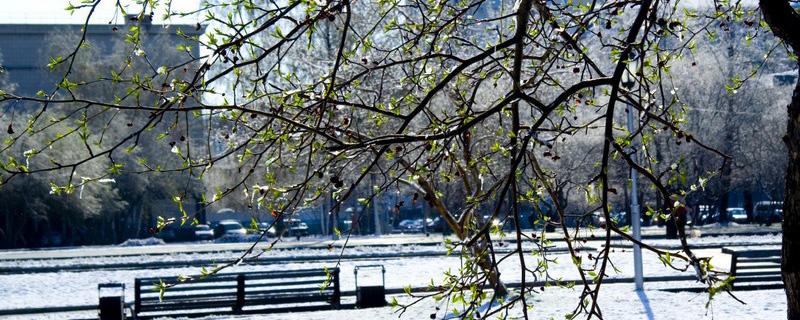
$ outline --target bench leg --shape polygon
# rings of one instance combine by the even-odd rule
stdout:
[[[333,273],[333,280],[334,290],[332,300],[331,302],[334,308],[337,309],[340,307],[341,301],[341,297],[339,273],[339,269],[336,269]]]
[[[237,277],[237,290],[236,303],[233,308],[233,313],[241,313],[245,302],[245,275],[240,273]]]
[[[738,255],[739,254],[733,253],[731,255],[731,260],[730,275],[735,278],[731,281],[730,286],[731,290],[733,290],[734,286],[737,269]]]

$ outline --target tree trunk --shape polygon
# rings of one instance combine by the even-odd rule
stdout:
[[[787,300],[787,319],[800,319],[800,251],[800,235],[797,231],[800,226],[800,78],[796,83],[790,103],[787,107],[788,114],[787,131],[784,141],[787,147],[789,158],[785,184],[786,195],[784,201],[784,211],[781,272],[784,283]],[[760,0],[759,5],[766,21],[775,35],[785,41],[795,54],[800,53],[800,33],[796,29],[800,22],[800,17],[791,6],[789,0]]]
[[[4,224],[0,231],[0,240],[2,240],[2,248],[11,248],[9,236],[10,214],[10,210],[6,207],[1,210],[4,214]]]
[[[489,247],[489,240],[482,238],[476,245],[470,248],[472,255],[476,257],[478,265],[480,266],[483,271],[487,273],[488,279],[490,284],[498,297],[505,297],[508,293],[508,289],[504,282],[500,279],[500,275],[498,271],[497,265],[492,257],[488,247]]]
[[[747,189],[744,193],[744,208],[746,212],[747,220],[748,222],[752,223],[753,221],[753,195],[751,191]]]
[[[469,248],[472,255],[477,258],[477,263],[487,275],[490,284],[498,297],[505,297],[508,293],[508,289],[504,282],[500,278],[499,268],[498,268],[497,263],[492,256],[490,251],[491,239],[488,233],[483,235],[477,243]],[[491,223],[491,221],[483,221],[483,217],[477,213],[474,217],[479,226],[480,225]],[[468,238],[466,235],[462,240]]]
[[[787,134],[784,138],[789,154],[789,159],[786,178],[786,195],[783,207],[784,212],[782,258],[782,276],[784,281],[787,298],[788,319],[800,319],[800,234],[797,230],[800,230],[800,81],[798,81],[793,92],[792,100],[788,107],[789,115]]]
[[[144,234],[144,227],[143,223],[144,218],[142,212],[142,197],[137,197],[131,204],[132,215],[134,219],[133,223],[135,224],[134,229],[135,227],[135,231],[134,238],[142,238]]]
[[[729,222],[729,218],[727,212],[730,195],[729,188],[730,190],[730,181],[729,175],[727,178],[723,176],[723,180],[728,180],[723,183],[723,193],[721,194],[718,206],[719,210],[719,221],[721,225],[725,225]],[[728,171],[728,175],[731,173],[729,168]],[[723,171],[727,171],[724,168]]]

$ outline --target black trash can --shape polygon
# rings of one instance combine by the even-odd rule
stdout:
[[[125,319],[125,314],[124,310],[125,306],[124,295],[124,284],[120,283],[107,283],[103,284],[98,284],[99,306],[98,304],[99,318],[101,320],[121,320]]]
[[[385,269],[383,265],[366,265],[364,266],[357,266],[354,268],[356,291],[356,306],[359,308],[363,308],[382,307],[388,305],[385,296]],[[381,275],[381,279],[380,284],[363,285],[363,281],[360,287],[358,283],[358,273],[359,269],[380,269]]]

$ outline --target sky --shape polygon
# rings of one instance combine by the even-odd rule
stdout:
[[[83,23],[88,13],[88,9],[77,10],[71,15],[65,9],[71,1],[73,5],[79,5],[82,0],[0,0],[1,9],[0,14],[0,24],[74,24]],[[110,22],[125,23],[121,16],[114,20],[115,6],[116,0],[102,0],[89,23],[94,24],[107,24]],[[197,9],[199,5],[199,0],[172,0],[172,11],[184,12]],[[197,22],[197,17],[186,17],[184,18],[175,18],[165,23],[186,23],[193,24]],[[131,0],[122,0],[123,5],[127,6],[130,11],[139,11],[141,7]],[[159,13],[154,17],[156,23],[163,23]],[[163,8],[156,12],[164,13]],[[161,4],[168,1],[161,0]]]

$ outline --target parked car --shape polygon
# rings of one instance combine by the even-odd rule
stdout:
[[[257,223],[258,230],[257,228],[257,232],[262,232],[266,231],[266,235],[269,237],[274,237],[278,234],[277,233],[275,226],[270,222],[261,222]]]
[[[309,236],[309,229],[308,224],[297,218],[284,218],[283,223],[273,222],[259,222],[257,225],[260,232],[266,231],[268,237],[275,237],[279,235],[281,227],[284,230],[283,235],[292,237]]]
[[[759,223],[772,224],[770,223],[782,221],[783,217],[783,202],[777,201],[760,201],[755,204],[753,210],[753,220]]]
[[[728,220],[731,221],[738,223],[744,223],[748,222],[748,219],[747,214],[744,208],[735,207],[733,208],[727,208]]]
[[[602,228],[606,228],[606,220],[603,211],[595,211],[590,215],[591,224],[595,227]],[[629,225],[626,212],[622,211],[623,212],[611,212],[609,213],[612,220],[618,226],[622,226]],[[640,215],[640,223],[644,222]]]
[[[195,240],[195,231],[194,226],[188,223],[182,225],[179,223],[173,223],[166,226],[157,233],[156,237],[160,238],[166,242],[174,242],[191,241]]]
[[[719,223],[721,219],[719,208],[715,206],[709,205],[699,205],[697,215],[698,213],[698,223],[702,225],[707,224]],[[727,212],[726,218],[729,222],[731,216],[730,212]]]
[[[432,220],[431,224],[429,224],[429,231],[434,232],[444,232],[445,230],[449,230],[449,227],[445,221],[441,217],[437,217]]]
[[[156,237],[160,238],[166,242],[171,242],[176,241],[177,237],[177,228],[172,225],[168,225],[163,228],[157,232]]]
[[[210,240],[214,238],[214,230],[211,229],[209,225],[203,224],[199,224],[194,226],[194,239],[199,240]]]
[[[605,218],[603,212],[599,211],[595,211],[591,213],[590,218],[590,222],[592,226],[600,228],[604,228],[605,226]]]
[[[422,227],[421,223],[418,224],[416,219],[407,219],[399,222],[398,226],[401,231],[404,232],[421,232],[422,228]]]
[[[287,228],[287,235],[294,237],[309,236],[309,228],[307,224],[301,220],[296,218],[292,218],[290,219],[285,219],[285,225]]]
[[[238,221],[232,220],[223,220],[218,222],[213,232],[216,237],[235,236],[245,236],[247,233],[246,229]]]

